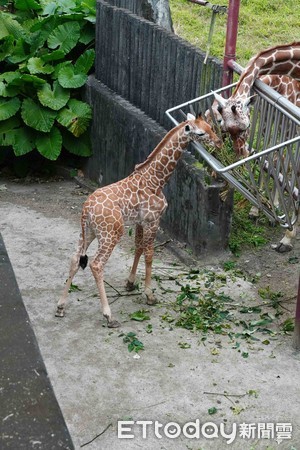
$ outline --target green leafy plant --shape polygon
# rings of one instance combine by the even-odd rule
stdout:
[[[232,221],[232,225],[229,243],[229,248],[235,256],[239,256],[242,249],[252,247],[256,248],[262,246],[267,243],[267,219],[263,217],[259,219],[259,225],[249,218],[249,213],[251,206],[249,203],[244,200],[240,193],[236,192],[234,194],[234,200],[235,206]]]
[[[123,338],[123,342],[128,344],[128,351],[130,352],[135,351],[133,352],[137,353],[141,350],[144,350],[144,344],[137,338],[136,333],[132,332],[128,332]]]
[[[81,99],[81,90],[94,63],[95,9],[95,0],[66,0],[62,2],[57,0],[18,0],[14,1],[2,1],[0,13],[0,58],[2,71],[0,77],[0,146],[11,146],[16,156],[21,156],[35,149],[47,159],[56,160],[64,146],[69,152],[82,156],[89,156],[91,152],[88,133],[88,128],[92,115],[91,107]]]
[[[134,313],[130,314],[130,316],[131,320],[140,321],[150,320],[150,317],[148,313],[150,311],[146,310],[142,309],[142,310],[135,311]]]

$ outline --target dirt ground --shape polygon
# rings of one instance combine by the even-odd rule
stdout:
[[[160,232],[154,266],[154,286],[159,303],[153,307],[146,306],[140,290],[128,295],[124,287],[132,259],[133,238],[127,233],[106,266],[106,288],[114,316],[121,322],[121,329],[108,330],[100,311],[95,284],[89,269],[79,272],[74,282],[80,289],[70,294],[66,317],[62,319],[54,317],[55,307],[67,276],[69,260],[78,240],[81,206],[89,191],[74,181],[60,179],[50,180],[28,179],[22,182],[3,177],[0,181],[0,229],[52,383],[76,449],[84,448],[93,450],[120,449],[203,449],[300,449],[300,387],[299,382],[300,356],[292,348],[293,333],[283,333],[282,323],[294,316],[300,261],[300,239],[296,239],[294,249],[286,254],[277,254],[270,246],[281,237],[282,229],[270,229],[270,242],[264,247],[245,252],[237,260],[229,253],[195,259],[180,245],[173,241],[165,244],[169,237]],[[233,302],[232,309],[262,305],[263,311],[273,317],[271,334],[255,333],[256,340],[210,333],[205,340],[200,332],[194,332],[175,326],[173,305],[183,286],[195,284],[207,289],[208,275],[214,278],[213,290],[229,295]],[[144,345],[144,351],[129,352],[123,338],[133,332]],[[280,294],[280,316],[276,316],[268,298],[261,299],[260,291]],[[140,322],[131,320],[129,315],[143,309],[150,319]],[[236,260],[236,268],[224,274],[223,263]],[[240,315],[232,323],[233,336],[238,330]],[[189,422],[194,435],[183,432],[184,424]],[[236,425],[236,434],[231,443],[225,433],[230,434]],[[141,263],[138,276],[143,279],[144,269]],[[292,434],[285,428],[288,424],[292,424]],[[130,421],[127,425],[118,424],[119,420]],[[240,435],[244,426],[248,433]],[[261,317],[257,314],[251,318],[256,320]],[[150,423],[135,423],[146,420]],[[132,434],[132,438],[121,437]]]

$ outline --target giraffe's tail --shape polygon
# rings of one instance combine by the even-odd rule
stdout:
[[[82,255],[84,256],[80,256],[79,264],[82,269],[85,269],[87,265],[88,261],[88,256],[86,255]]]
[[[80,253],[81,253],[79,260],[79,266],[83,269],[85,269],[87,265],[88,261],[88,256],[85,254],[87,245],[86,244],[86,237],[87,223],[87,219],[86,214],[83,213],[82,216],[81,223],[82,227],[81,240],[81,249]]]

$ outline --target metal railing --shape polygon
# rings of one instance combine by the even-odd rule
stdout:
[[[252,155],[226,165],[221,162],[216,151],[212,154],[198,142],[192,144],[196,154],[202,159],[206,161],[209,166],[220,175],[271,220],[276,221],[283,227],[291,229],[297,220],[299,208],[300,176],[300,109],[259,80],[254,83],[254,90],[256,94],[256,101],[251,114],[251,124],[248,144]],[[176,126],[192,107],[196,112],[208,110],[211,106],[214,100],[213,92],[166,110],[166,114]],[[230,90],[234,87],[235,83],[217,90],[217,94]],[[235,70],[240,72],[242,68],[234,62]]]

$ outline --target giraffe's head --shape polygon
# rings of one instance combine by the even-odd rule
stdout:
[[[218,109],[219,107],[217,100],[214,100],[214,101],[211,106],[211,109],[207,109],[205,112],[205,118],[208,123],[213,127],[214,127],[215,122],[222,130],[223,120],[223,119]],[[212,116],[213,114],[213,118]]]
[[[222,130],[229,133],[232,139],[234,148],[236,152],[239,156],[248,156],[247,144],[246,141],[249,133],[250,121],[250,111],[249,106],[251,101],[251,97],[246,98],[242,97],[233,96],[229,99],[225,99],[221,96],[215,93],[214,94],[216,102],[217,100],[218,105],[217,109],[222,118],[221,126]]]
[[[214,132],[209,124],[202,118],[201,113],[197,118],[193,115],[188,112],[186,121],[184,124],[184,132],[187,137],[192,141],[201,142],[220,148],[222,145],[222,141]]]

